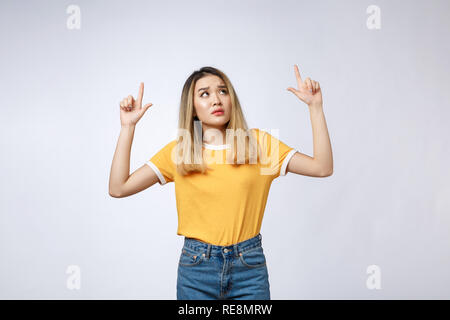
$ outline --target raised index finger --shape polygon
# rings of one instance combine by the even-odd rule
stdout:
[[[142,82],[141,81],[140,85],[138,97],[138,101],[141,102],[142,102],[144,89],[144,83]]]
[[[295,71],[298,85],[299,89],[302,83],[302,79],[300,75],[299,70],[297,65],[295,65]]]

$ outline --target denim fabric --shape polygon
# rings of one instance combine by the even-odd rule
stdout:
[[[254,237],[236,244],[227,246],[217,246],[194,239],[185,237],[183,246],[179,261],[177,280],[177,299],[182,300],[239,299],[270,300],[270,289],[266,261],[262,246],[262,236],[259,234]]]

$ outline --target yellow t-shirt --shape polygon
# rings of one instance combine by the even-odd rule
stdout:
[[[255,128],[250,130],[255,136],[268,162],[247,163],[236,166],[225,162],[226,149],[229,145],[215,145],[203,144],[203,149],[213,159],[217,156],[225,160],[221,163],[208,162],[208,166],[214,169],[203,173],[192,173],[185,176],[179,175],[176,170],[176,164],[172,159],[172,150],[177,144],[176,140],[171,141],[146,162],[157,174],[161,185],[171,182],[175,182],[176,203],[178,214],[178,227],[177,234],[196,239],[215,245],[225,246],[237,243],[252,238],[260,232],[263,217],[270,187],[273,180],[281,175],[286,175],[287,164],[297,150],[288,146],[267,132],[259,129]],[[267,171],[270,167],[274,171]]]

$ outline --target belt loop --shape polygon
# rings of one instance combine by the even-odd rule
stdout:
[[[207,251],[206,255],[209,260],[211,248],[211,244],[208,244]]]
[[[238,246],[239,245],[235,244],[233,246],[236,258],[237,257],[239,257]]]

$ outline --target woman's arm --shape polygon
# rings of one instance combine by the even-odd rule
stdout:
[[[319,82],[312,80],[308,77],[303,81],[302,80],[297,66],[295,66],[295,70],[298,86],[298,90],[290,87],[287,90],[292,92],[301,100],[307,104],[309,109],[312,127],[313,139],[313,157],[297,152],[291,158],[286,169],[286,171],[309,176],[320,177],[330,176],[333,172],[333,161],[331,144],[323,110],[323,104],[322,93]]]
[[[149,166],[144,165],[129,176],[130,156],[131,148],[135,130],[135,125],[152,104],[148,104],[142,107],[142,98],[145,84],[141,83],[138,97],[136,100],[130,95],[122,100],[120,104],[120,111],[121,129],[120,134],[114,155],[111,167],[109,185],[109,194],[113,197],[122,198],[137,193],[149,187],[157,182],[158,178],[155,172]]]
[[[296,152],[290,160],[286,169],[288,172],[315,177],[326,177],[332,175],[333,171],[333,162],[331,145],[328,132],[322,105],[315,105],[317,106],[310,105],[309,108],[313,134],[313,140],[314,156],[312,157],[302,153]]]
[[[130,157],[132,141],[134,136],[135,126],[124,126],[122,127],[113,159],[111,168],[109,184],[109,194],[113,197],[120,198],[132,195],[146,189],[154,184],[159,180],[156,174],[148,165],[144,165],[129,175]]]

